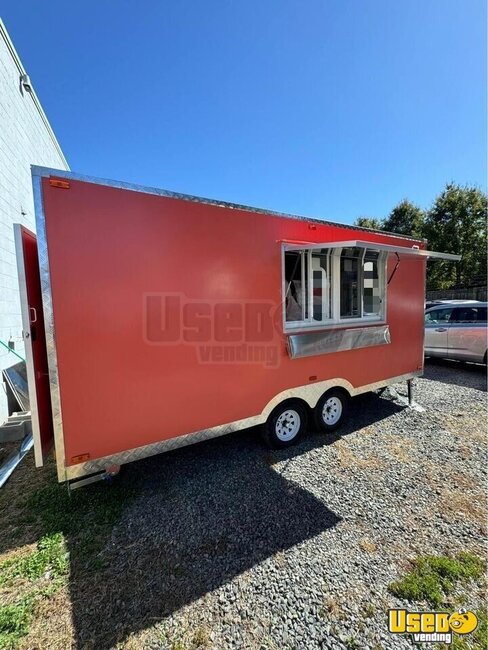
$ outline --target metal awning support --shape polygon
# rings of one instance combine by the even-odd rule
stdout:
[[[298,242],[282,241],[283,251],[294,251],[307,250],[311,248],[318,249],[324,248],[328,249],[347,248],[365,248],[378,251],[385,251],[389,253],[394,253],[400,256],[405,255],[413,259],[442,259],[452,261],[460,261],[462,256],[453,254],[424,250],[415,245],[410,248],[405,246],[400,246],[378,243],[370,241],[352,240],[337,242]]]
[[[396,257],[396,261],[395,266],[390,276],[387,281],[387,285],[389,285],[393,278],[400,264],[400,257],[398,253],[395,253]]]

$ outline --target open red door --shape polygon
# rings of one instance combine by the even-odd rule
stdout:
[[[22,317],[29,395],[31,410],[35,457],[35,463],[37,467],[42,466],[53,444],[53,428],[48,367],[43,310],[39,268],[36,236],[20,224],[14,224],[14,228]]]

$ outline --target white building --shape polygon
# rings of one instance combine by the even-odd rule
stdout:
[[[23,76],[27,74],[18,56],[3,23],[0,18],[0,370],[14,364],[19,360],[2,345],[13,341],[17,352],[23,356],[22,329],[13,230],[13,222],[21,223],[35,231],[35,223],[30,166],[34,164],[69,170],[68,165],[32,86],[32,82]],[[7,415],[7,405],[4,392],[0,390],[0,425]]]

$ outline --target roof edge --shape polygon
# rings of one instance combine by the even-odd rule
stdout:
[[[316,218],[271,210],[243,204],[239,204],[182,193],[175,192],[159,188],[122,181],[118,181],[81,174],[75,172],[40,166],[32,164],[31,171],[33,176],[49,177],[54,176],[105,186],[161,196],[168,198],[172,198],[201,203],[227,208],[305,221],[311,223],[340,227],[363,232],[373,233],[424,244],[427,240],[381,230],[377,230],[353,225]]]

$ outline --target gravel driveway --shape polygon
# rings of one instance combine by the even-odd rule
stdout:
[[[124,646],[177,649],[203,647],[219,649],[412,648],[411,641],[403,637],[393,638],[387,631],[387,608],[406,605],[387,592],[387,585],[408,569],[408,559],[427,553],[453,553],[465,549],[484,555],[486,505],[484,489],[486,482],[486,387],[484,371],[480,367],[429,362],[423,378],[415,381],[415,399],[426,411],[405,408],[406,385],[397,385],[400,400],[389,394],[369,394],[354,400],[349,424],[338,435],[310,434],[292,449],[271,452],[264,449],[254,429],[130,465],[122,479],[136,484],[138,495],[113,532],[103,556],[111,568],[103,590],[97,585],[97,602],[90,601],[93,585],[78,579],[72,582],[73,617],[81,646],[103,648],[125,639]]]

